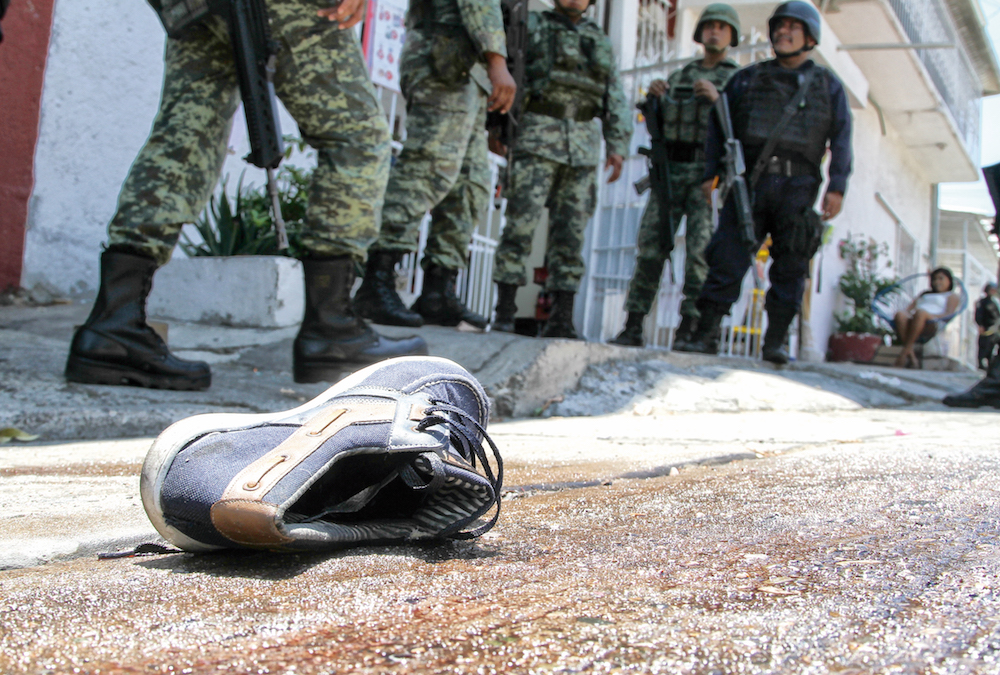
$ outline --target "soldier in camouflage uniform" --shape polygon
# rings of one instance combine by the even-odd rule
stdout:
[[[633,131],[632,115],[625,98],[611,44],[599,25],[581,15],[589,5],[589,0],[556,0],[553,11],[529,13],[525,84],[526,94],[515,147],[508,201],[507,221],[496,255],[493,277],[499,292],[495,330],[513,332],[516,288],[527,283],[525,264],[543,208],[549,208],[549,221],[546,263],[549,272],[545,288],[555,296],[549,319],[541,334],[545,337],[577,337],[572,321],[574,297],[585,269],[581,254],[584,231],[596,205],[596,172],[600,139],[595,117],[600,117],[607,148],[607,167],[612,167],[611,182],[618,179]]]
[[[361,315],[381,324],[419,326],[425,322],[452,326],[465,321],[483,329],[488,320],[466,308],[454,292],[457,272],[467,266],[468,249],[474,229],[489,201],[490,176],[485,130],[486,110],[506,112],[513,102],[515,86],[506,64],[506,40],[499,0],[412,0],[407,16],[407,38],[401,57],[401,88],[407,103],[407,140],[390,174],[379,237],[370,251],[364,281],[355,298],[355,306]],[[425,272],[423,292],[410,311],[403,304],[396,291],[394,267],[404,254],[417,251],[420,222],[429,209],[432,219],[422,263]]]
[[[426,345],[420,337],[391,341],[373,332],[350,308],[349,294],[356,264],[364,263],[366,249],[378,233],[377,219],[388,174],[390,145],[387,124],[366,69],[354,30],[346,30],[363,17],[364,0],[346,0],[336,8],[322,9],[308,0],[270,0],[268,6],[273,37],[279,45],[274,83],[276,91],[300,126],[301,135],[318,153],[303,237],[307,304],[306,315],[294,347],[296,381],[331,379],[343,371],[395,355],[426,353]],[[180,389],[204,389],[211,383],[208,364],[177,359],[145,322],[145,304],[155,270],[168,261],[184,224],[194,222],[215,187],[226,155],[232,118],[241,100],[227,27],[219,17],[211,16],[166,42],[165,75],[160,108],[149,137],[126,178],[109,231],[109,243],[101,258],[101,286],[90,318],[74,335],[65,374],[70,381]]]
[[[725,57],[729,47],[738,45],[740,25],[736,11],[727,4],[709,4],[701,14],[693,36],[694,41],[704,45],[704,56],[672,74],[666,83],[656,79],[650,84],[649,95],[661,97],[664,138],[668,141],[669,171],[673,200],[671,206],[673,223],[678,223],[686,213],[684,298],[680,306],[681,322],[675,334],[674,345],[685,344],[700,317],[696,303],[708,272],[705,251],[712,234],[710,209],[703,196],[701,186],[704,169],[704,146],[712,105],[739,65]],[[652,190],[638,232],[636,264],[625,306],[628,316],[625,329],[611,342],[627,346],[643,346],[643,322],[657,294],[664,265],[671,252],[662,237],[659,216],[659,195]]]

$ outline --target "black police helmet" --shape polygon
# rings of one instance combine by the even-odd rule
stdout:
[[[811,36],[818,45],[820,41],[821,29],[821,22],[819,12],[811,3],[800,0],[790,0],[779,5],[769,19],[769,37],[773,36],[777,22],[783,18],[790,18],[799,20],[804,24],[807,35]]]

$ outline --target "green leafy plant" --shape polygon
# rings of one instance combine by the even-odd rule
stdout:
[[[891,269],[891,261],[880,262],[888,256],[888,244],[876,242],[863,236],[852,238],[850,234],[839,242],[838,247],[840,257],[847,262],[847,271],[840,277],[839,288],[849,302],[848,311],[835,316],[838,333],[852,332],[884,335],[890,332],[879,325],[871,306],[876,294],[894,285],[898,278],[894,276],[883,275],[883,270]]]
[[[266,186],[243,187],[245,173],[241,175],[232,198],[227,194],[228,175],[223,180],[219,195],[211,197],[208,206],[194,225],[201,237],[201,242],[193,242],[184,232],[179,245],[189,257],[211,256],[262,255],[286,255],[297,258],[301,249],[299,243],[308,201],[308,189],[312,176],[311,170],[285,165],[278,172],[276,178],[281,211],[289,238],[289,249],[278,251],[271,209],[271,201]],[[286,138],[289,154],[296,140]]]

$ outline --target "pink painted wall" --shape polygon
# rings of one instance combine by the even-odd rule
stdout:
[[[0,290],[20,284],[28,206],[32,189],[34,156],[38,133],[42,89],[52,23],[54,0],[13,0],[2,22],[4,39],[0,46]]]

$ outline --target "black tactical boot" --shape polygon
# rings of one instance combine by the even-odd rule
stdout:
[[[68,381],[95,384],[125,385],[176,390],[200,390],[208,388],[211,382],[210,368],[206,363],[180,359],[173,355],[160,337],[146,322],[145,306],[157,264],[152,258],[121,251],[107,250],[102,254],[100,287],[91,313],[84,325],[78,327],[73,337],[64,375]]]
[[[946,396],[942,402],[949,407],[974,408],[989,406],[1000,409],[1000,354],[992,358],[988,368],[986,377],[964,393]]]
[[[375,332],[354,312],[349,295],[355,279],[354,262],[348,255],[329,259],[303,260],[306,297],[305,316],[293,345],[293,369],[295,382],[302,383],[338,380],[345,375],[358,369],[391,357],[428,354],[427,343],[419,335],[398,339],[390,339]]]
[[[458,271],[432,265],[425,272],[422,294],[418,298],[411,309],[419,313],[426,323],[447,326],[455,326],[464,321],[482,330],[489,324],[486,318],[468,309],[457,296],[455,286]]]
[[[513,284],[497,283],[498,297],[495,320],[493,321],[491,330],[495,331],[511,333],[515,333],[516,295],[519,286]]]
[[[646,315],[641,313],[629,312],[625,326],[622,332],[610,342],[618,345],[639,347],[643,347],[643,322]]]
[[[579,339],[573,325],[573,316],[575,292],[558,290],[553,292],[553,301],[549,317],[542,332],[541,337],[546,338],[558,338]]]
[[[401,300],[396,289],[395,264],[401,259],[401,254],[388,251],[370,251],[363,282],[356,293],[353,301],[355,309],[359,315],[378,324],[387,325],[419,327],[423,325],[423,319],[419,314],[408,309]]]
[[[762,359],[781,366],[789,363],[790,357],[786,345],[789,327],[797,312],[782,308],[767,311],[768,317],[768,325],[764,338],[762,348]]]
[[[691,334],[690,340],[680,345],[673,345],[676,351],[717,355],[719,350],[719,344],[721,337],[721,320],[729,311],[729,307],[709,301],[699,301],[698,306],[700,316],[695,329]]]
[[[698,320],[688,315],[682,315],[680,323],[674,334],[674,339],[672,345],[673,350],[683,351],[683,346],[690,342]]]

